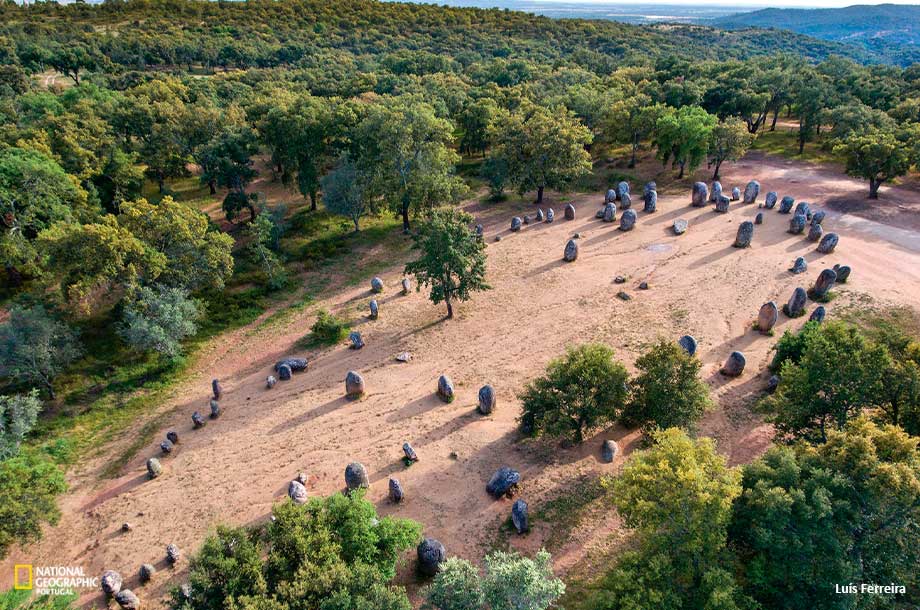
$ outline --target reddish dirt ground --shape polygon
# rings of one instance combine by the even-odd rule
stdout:
[[[63,518],[35,546],[14,550],[0,569],[0,587],[9,587],[13,563],[84,566],[90,574],[117,569],[144,601],[158,606],[169,587],[183,581],[187,558],[175,570],[161,569],[150,585],[138,586],[135,574],[144,561],[163,567],[165,545],[175,542],[188,557],[217,523],[243,524],[263,521],[297,472],[308,473],[310,494],[327,494],[343,488],[343,470],[350,461],[363,461],[372,479],[368,496],[383,513],[416,519],[453,554],[477,560],[496,538],[496,530],[509,514],[511,502],[491,499],[484,490],[487,479],[502,464],[520,469],[523,479],[520,494],[535,509],[568,490],[582,477],[615,472],[636,444],[637,435],[615,427],[593,435],[578,448],[521,440],[516,427],[520,389],[568,346],[590,341],[608,342],[627,366],[656,338],[693,334],[699,341],[704,376],[718,405],[700,426],[734,465],[752,460],[769,446],[772,431],[749,408],[764,387],[771,348],[776,341],[750,329],[760,305],[771,299],[784,304],[797,286],[809,288],[821,270],[836,263],[852,265],[853,276],[828,306],[829,316],[849,305],[916,305],[920,288],[920,191],[910,187],[884,188],[880,203],[865,203],[865,185],[830,168],[753,155],[722,170],[726,191],[756,177],[763,197],[771,189],[829,211],[825,229],[841,233],[840,245],[832,255],[822,255],[802,236],[787,234],[789,217],[768,210],[749,250],[731,247],[739,223],[755,216],[758,206],[733,202],[727,215],[690,207],[688,187],[660,194],[657,214],[641,213],[641,184],[631,185],[640,215],[635,231],[624,232],[593,218],[604,194],[572,196],[577,220],[564,221],[559,198],[546,202],[556,210],[556,223],[530,225],[514,235],[507,229],[514,213],[535,213],[535,206],[466,204],[485,226],[490,290],[458,306],[455,320],[444,321],[444,308],[431,305],[423,293],[400,294],[401,265],[380,274],[386,284],[377,321],[367,319],[370,277],[359,287],[333,291],[318,305],[353,320],[368,346],[356,352],[343,345],[306,353],[293,347],[310,329],[316,308],[294,314],[280,324],[239,329],[215,340],[200,358],[196,372],[160,407],[169,422],[114,481],[98,475],[120,446],[105,447],[70,473],[71,490],[62,498]],[[621,532],[612,508],[579,528],[553,551],[556,569],[565,575],[593,549],[604,547]],[[290,353],[309,357],[310,369],[268,391],[264,382],[274,361]],[[193,431],[189,415],[196,409],[206,412],[211,378],[223,382],[222,417]],[[162,459],[164,475],[147,481],[143,462],[159,454],[158,441],[172,428],[182,439],[173,454]],[[553,535],[553,524],[537,521],[529,536],[510,538],[511,547],[531,553]],[[344,398],[344,376],[350,368],[363,373],[368,395],[355,403]],[[725,379],[717,371],[732,349],[747,355],[747,369],[741,378]],[[491,417],[475,413],[477,390],[488,382],[497,389],[498,408]],[[448,374],[456,384],[457,400],[445,405],[433,394],[440,374]],[[397,476],[407,492],[407,501],[397,507],[386,503],[388,477]],[[612,465],[600,462],[599,447],[603,438],[619,440],[622,450]],[[567,239],[580,232],[578,261],[564,264],[561,254]],[[410,441],[422,459],[410,468],[403,468],[400,446]],[[786,271],[800,254],[808,260],[810,271],[797,277]],[[681,237],[670,229],[676,218],[688,219],[691,228]],[[781,316],[776,335],[803,322]],[[395,355],[411,351],[411,363],[395,362]],[[99,594],[87,594],[84,603],[102,605]],[[634,297],[626,303],[615,296],[622,288]],[[623,286],[612,283],[617,274],[629,278]],[[119,531],[126,520],[135,526],[129,533]],[[636,289],[640,281],[649,281],[650,290]]]

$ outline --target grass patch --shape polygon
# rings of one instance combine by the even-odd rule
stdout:
[[[608,491],[604,481],[601,477],[586,475],[578,478],[565,488],[557,490],[557,497],[546,502],[532,513],[531,520],[533,524],[543,521],[552,524],[552,529],[546,541],[545,546],[552,554],[568,541],[571,533],[589,512],[593,503],[607,495]]]
[[[309,347],[333,345],[339,343],[349,336],[350,327],[348,322],[331,314],[324,310],[320,310],[317,314],[317,318],[311,328],[311,332],[304,341],[305,345]]]
[[[826,148],[826,140],[820,137],[811,142],[806,143],[803,153],[799,154],[799,147],[797,130],[778,128],[774,131],[761,131],[750,148],[771,155],[814,163],[843,163],[842,159]]]

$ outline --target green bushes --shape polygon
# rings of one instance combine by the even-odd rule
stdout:
[[[28,450],[6,460],[0,462],[0,557],[4,557],[13,544],[27,544],[41,538],[43,523],[56,524],[61,514],[56,504],[55,497],[66,489],[64,476],[60,468],[48,457],[32,450]]]
[[[347,322],[335,316],[324,310],[320,310],[317,314],[317,318],[311,328],[310,343],[321,345],[331,345],[342,341],[349,335],[349,327]]]
[[[228,607],[251,608],[341,610],[409,610],[410,606],[404,590],[389,585],[396,572],[396,564],[400,554],[417,543],[422,527],[413,521],[378,516],[375,507],[359,493],[349,495],[335,494],[326,498],[312,498],[302,506],[286,501],[273,507],[273,521],[262,531],[248,531],[242,528],[221,527],[206,540],[198,554],[191,560],[189,569],[190,599],[186,600],[178,591],[173,594],[177,606],[195,610],[223,610]]]

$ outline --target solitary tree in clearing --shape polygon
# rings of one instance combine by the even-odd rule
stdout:
[[[912,145],[911,131],[905,130],[897,134],[893,130],[871,129],[862,134],[855,134],[845,139],[833,149],[835,153],[843,155],[846,160],[846,173],[852,176],[869,180],[869,199],[878,199],[878,191],[882,184],[896,177],[905,175],[916,159],[918,145]]]
[[[429,219],[414,237],[415,247],[421,250],[421,257],[405,265],[405,273],[415,275],[418,291],[422,285],[430,287],[430,300],[435,304],[445,302],[449,318],[453,318],[453,300],[466,301],[474,291],[491,289],[485,281],[485,267],[486,259],[484,242],[468,227],[474,218],[467,213],[451,208],[433,211]]]

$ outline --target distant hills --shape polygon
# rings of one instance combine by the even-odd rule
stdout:
[[[720,28],[734,30],[750,28],[771,28],[787,30],[825,40],[857,45],[883,57],[892,63],[907,65],[920,61],[920,5],[885,5],[857,5],[843,8],[821,9],[792,9],[770,8],[718,18],[705,22]]]

